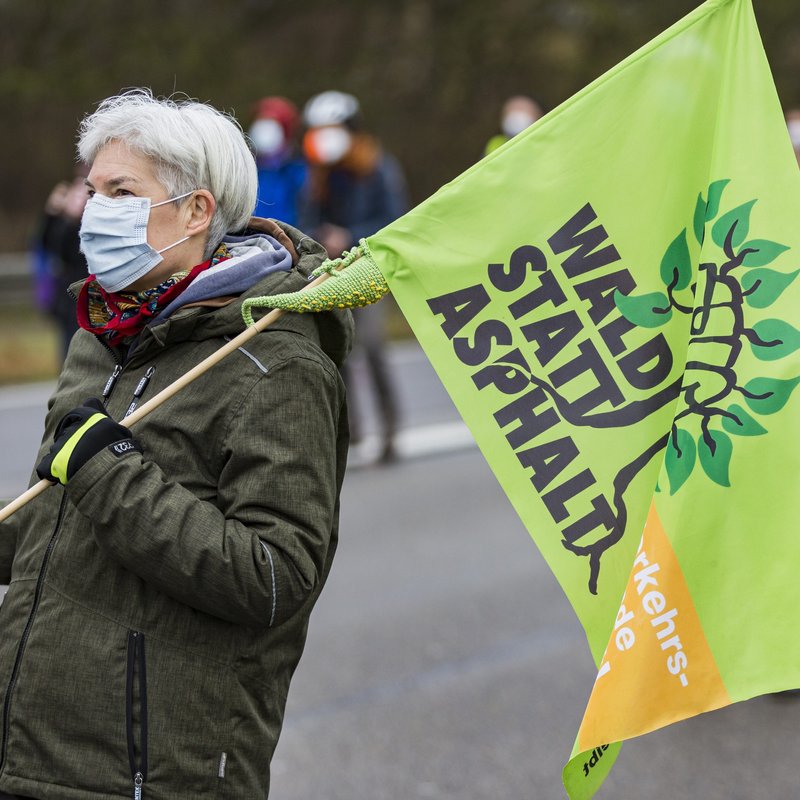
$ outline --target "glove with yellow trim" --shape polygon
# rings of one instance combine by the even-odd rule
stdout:
[[[37,466],[36,471],[40,478],[65,485],[84,464],[107,446],[117,455],[123,455],[132,451],[142,452],[141,446],[131,435],[129,429],[111,419],[105,410],[102,401],[97,398],[89,398],[84,403],[66,414],[58,424],[50,450]]]

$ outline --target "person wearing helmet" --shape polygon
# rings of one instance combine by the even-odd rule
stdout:
[[[306,178],[306,164],[297,152],[295,139],[299,123],[299,113],[297,107],[290,101],[278,95],[262,98],[255,106],[253,121],[247,133],[254,150],[258,169],[258,198],[254,212],[255,216],[271,218],[296,226],[298,197]]]
[[[519,95],[508,98],[502,108],[500,118],[502,133],[497,134],[490,139],[485,148],[484,155],[488,155],[527,128],[543,116],[542,110],[539,104],[530,97]]]
[[[326,91],[311,98],[304,108],[305,134],[303,138],[303,151],[309,165],[309,176],[300,202],[300,226],[325,247],[330,257],[337,257],[405,213],[408,207],[405,179],[398,161],[385,151],[376,137],[364,129],[358,100],[352,95],[337,91]],[[395,458],[394,440],[397,424],[397,404],[384,354],[386,304],[377,304],[354,311],[356,326],[356,346],[364,354],[382,420],[382,442],[378,460],[384,463]],[[351,441],[356,442],[361,438],[361,426],[358,412],[354,405],[353,381],[349,371],[344,371],[345,381],[349,389]]]

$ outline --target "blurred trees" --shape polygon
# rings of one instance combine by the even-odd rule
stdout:
[[[158,94],[184,93],[234,113],[246,128],[253,100],[268,94],[284,94],[301,105],[312,93],[333,87],[352,92],[361,99],[367,123],[407,167],[414,201],[421,200],[475,161],[497,126],[500,105],[510,93],[530,93],[550,110],[699,4],[696,0],[492,0],[342,0],[334,4],[323,0],[139,0],[135,3],[101,0],[0,0],[3,46],[0,52],[0,104],[6,121],[0,132],[4,166],[0,174],[0,230],[4,251],[23,248],[40,207],[54,181],[70,175],[78,120],[101,99],[128,87],[149,86]],[[753,0],[782,102],[787,106],[800,104],[800,17],[796,0]]]

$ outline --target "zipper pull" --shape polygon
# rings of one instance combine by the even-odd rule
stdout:
[[[108,379],[102,393],[102,398],[105,402],[109,397],[113,389],[122,370],[121,365],[116,365],[112,373]]]
[[[142,396],[147,386],[155,371],[155,367],[151,365],[147,370],[145,374],[138,384],[133,395],[137,400]]]
[[[151,366],[147,370],[145,374],[139,382],[133,394],[133,399],[124,416],[126,417],[133,413],[138,404],[138,402],[144,393],[155,371],[155,367]]]
[[[142,772],[137,772],[134,777],[134,795],[133,793],[134,800],[141,800],[143,796],[143,786],[144,778]]]

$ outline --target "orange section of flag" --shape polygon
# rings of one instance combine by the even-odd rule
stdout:
[[[643,734],[687,717],[727,705],[731,702],[716,665],[680,567],[653,502],[611,638],[606,649],[578,736],[579,748],[584,751],[608,742],[615,742]]]

